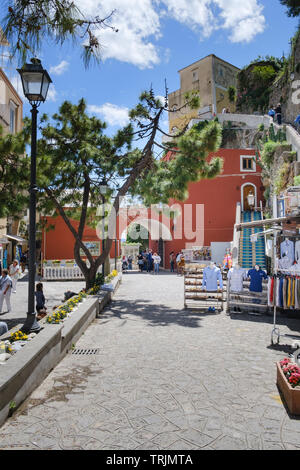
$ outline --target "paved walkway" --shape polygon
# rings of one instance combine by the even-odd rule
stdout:
[[[8,314],[5,299],[3,306],[3,313],[0,313],[0,321],[5,321],[10,329],[19,324],[23,324],[26,319],[26,315],[28,304],[28,275],[26,271],[22,278],[18,280],[17,284],[16,293],[11,293],[11,300],[12,310]],[[64,293],[69,290],[78,293],[85,285],[85,281],[41,281],[43,284],[43,289],[46,300],[48,311],[61,304],[64,298]],[[38,278],[36,282],[39,282]]]
[[[100,349],[98,355],[89,356],[69,354],[65,357],[0,430],[0,449],[149,449],[153,450],[232,449],[300,449],[300,421],[289,416],[280,398],[276,383],[275,362],[286,355],[286,346],[270,347],[270,336],[272,328],[272,318],[240,315],[231,318],[225,314],[205,314],[183,309],[183,278],[169,274],[155,275],[140,273],[131,273],[123,275],[123,282],[113,302],[87,330],[75,347]],[[281,333],[300,332],[300,320],[282,321]]]

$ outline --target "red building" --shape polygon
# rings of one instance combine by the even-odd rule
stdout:
[[[182,238],[177,238],[174,233],[174,225],[176,232],[176,221],[173,226],[172,240],[150,242],[151,248],[155,251],[159,251],[163,255],[165,267],[169,267],[169,255],[172,250],[176,253],[183,249],[199,246],[210,247],[214,261],[220,262],[233,239],[233,231],[235,222],[237,202],[241,204],[241,211],[249,209],[247,195],[252,192],[254,196],[255,207],[260,207],[260,203],[263,199],[263,190],[261,175],[261,169],[255,159],[255,150],[233,149],[219,149],[215,154],[211,154],[209,158],[216,156],[222,157],[224,162],[222,174],[211,180],[203,180],[189,185],[189,196],[185,202],[170,201],[170,205],[176,204],[180,205],[184,214],[188,205],[192,205],[188,210],[188,215],[179,224],[184,225],[190,223],[192,231],[196,232],[194,239],[187,238],[183,233]],[[196,213],[198,209],[198,223]]]
[[[142,215],[127,217],[123,214],[118,223],[121,232],[132,223],[141,223],[149,232],[149,247],[154,251],[159,252],[163,260],[162,265],[167,268],[169,267],[169,255],[171,251],[178,252],[182,249],[202,246],[210,248],[213,260],[220,263],[223,258],[226,248],[230,247],[233,237],[237,203],[241,203],[241,211],[249,209],[247,195],[252,192],[255,207],[259,207],[263,197],[263,189],[261,175],[261,169],[255,160],[255,150],[233,149],[220,149],[215,154],[211,154],[209,158],[216,156],[223,158],[224,162],[222,174],[211,180],[203,180],[189,185],[189,196],[185,202],[170,201],[170,206],[175,206],[179,214],[174,220],[149,210],[142,211]],[[48,217],[48,225],[54,224],[55,229],[43,233],[42,246],[43,259],[74,259],[73,249],[74,239],[61,217],[52,218]],[[95,247],[95,255],[100,253],[101,242],[94,228],[86,227],[84,232],[83,241]],[[116,246],[118,257],[120,254],[120,243],[121,233],[118,233]],[[113,243],[110,255],[113,259],[115,255],[115,244]],[[78,222],[74,220],[72,223],[77,226]]]

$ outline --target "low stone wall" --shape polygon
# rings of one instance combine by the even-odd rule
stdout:
[[[119,286],[122,279],[121,272],[112,282],[113,290],[110,292],[100,291],[100,294],[87,298],[70,317],[66,318],[64,322],[59,324],[52,324],[42,323],[43,329],[27,344],[4,363],[0,365],[0,427],[9,416],[9,412],[12,402],[16,409],[44,379],[72,347],[87,328],[111,300],[114,294]],[[4,334],[0,339],[7,339],[10,335]]]

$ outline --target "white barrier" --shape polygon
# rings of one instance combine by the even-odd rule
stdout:
[[[77,266],[63,266],[59,265],[55,266],[55,265],[50,266],[45,264],[43,267],[43,274],[42,276],[44,280],[84,280],[84,277],[79,267]],[[117,271],[121,273],[122,267],[122,263],[118,260],[116,264],[117,266]],[[115,268],[115,264],[114,260],[110,260],[110,272]],[[100,266],[97,272],[102,274],[102,266]]]
[[[43,279],[48,280],[79,280],[84,279],[84,277],[81,271],[78,266],[74,267],[54,266],[44,266],[43,269]]]

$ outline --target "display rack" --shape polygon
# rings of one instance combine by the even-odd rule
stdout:
[[[262,315],[270,312],[270,308],[268,305],[268,295],[267,291],[268,285],[268,281],[263,279],[262,283],[263,291],[259,293],[249,291],[250,280],[243,280],[243,291],[239,292],[235,292],[231,291],[230,284],[230,279],[227,282],[227,313],[233,314],[236,313],[242,313],[242,312],[254,315]]]
[[[208,311],[210,307],[216,311],[222,311],[225,299],[223,289],[219,291],[213,292],[206,291],[202,289],[203,275],[203,271],[207,264],[200,264],[192,263],[185,266],[184,275],[184,304],[185,308],[195,308]],[[225,284],[226,282],[226,278],[224,275],[223,278],[225,277]]]

